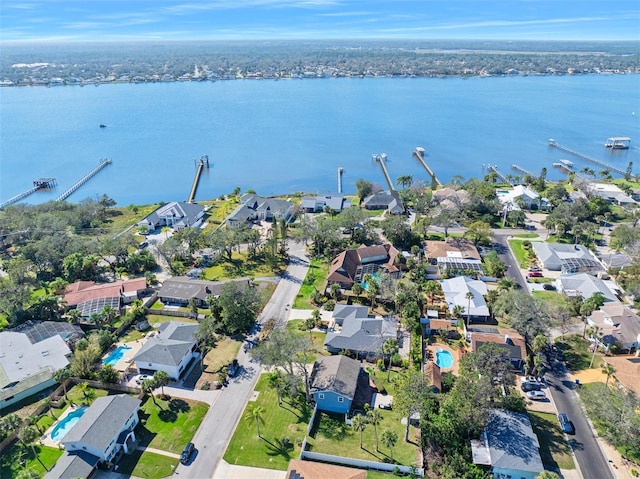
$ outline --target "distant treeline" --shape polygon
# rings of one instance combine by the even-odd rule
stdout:
[[[208,80],[242,78],[338,77],[343,76],[406,76],[429,77],[495,75],[542,75],[608,73],[640,73],[640,45],[636,42],[551,42],[529,41],[395,41],[332,41],[193,42],[154,43],[150,42],[124,43],[10,44],[4,44],[0,64],[0,79],[4,85],[26,85],[30,84],[134,82],[183,80]]]

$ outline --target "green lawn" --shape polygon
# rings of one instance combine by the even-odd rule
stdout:
[[[67,391],[67,398],[69,402],[76,404],[90,405],[94,402],[96,398],[105,396],[110,395],[108,391],[104,389],[99,389],[91,387],[88,387],[84,393],[81,390],[78,385],[74,385],[71,389]]]
[[[556,345],[563,351],[568,368],[573,371],[588,369],[591,361],[592,353],[590,353],[588,349],[589,343],[580,336],[582,335],[572,335],[556,339]],[[595,361],[593,366],[599,367],[599,361]]]
[[[523,246],[524,241],[528,241],[529,240],[510,239],[508,241],[512,251],[520,267],[525,268],[531,265],[535,257],[535,255],[532,248],[528,251],[532,251],[529,253]]]
[[[540,236],[536,233],[520,233],[522,234],[518,234],[514,235],[515,238],[519,238],[528,239],[537,238]]]
[[[14,479],[23,468],[32,469],[38,472],[42,478],[46,472],[45,469],[34,456],[30,447],[26,448],[18,442],[16,442],[2,453],[0,460],[0,476],[3,479]],[[35,449],[40,459],[48,469],[52,468],[64,451],[57,448],[36,445]]]
[[[316,425],[308,439],[309,450],[315,452],[355,458],[380,462],[390,462],[390,450],[380,442],[378,451],[376,451],[375,431],[373,425],[367,425],[363,433],[363,447],[360,449],[360,433],[354,431],[352,427],[344,423],[343,417],[339,415],[331,415],[323,412],[319,414]],[[417,428],[410,427],[409,438],[410,442],[404,442],[405,426],[401,422],[402,416],[397,411],[380,410],[382,417],[381,423],[377,426],[378,436],[386,429],[396,432],[399,440],[393,450],[393,456],[395,463],[411,466],[416,465],[418,444],[417,433]]]
[[[154,479],[158,479],[171,476],[173,471],[171,466],[177,466],[179,460],[170,457],[149,452],[144,452],[137,450],[131,454],[125,454],[118,464],[118,473],[141,478]]]
[[[299,457],[300,451],[300,444],[305,436],[309,418],[312,410],[304,411],[299,405],[284,401],[281,408],[277,404],[277,393],[268,386],[267,379],[264,374],[258,381],[255,390],[259,393],[255,402],[249,402],[248,406],[256,404],[264,409],[264,423],[260,428],[262,438],[258,438],[255,420],[248,421],[244,419],[244,412],[223,458],[231,464],[260,467],[281,470],[287,470],[289,460]],[[290,447],[285,446],[285,438],[290,440]]]
[[[192,439],[208,409],[208,405],[202,402],[180,399],[173,399],[165,400],[159,397],[155,398],[157,406],[149,396],[146,401],[141,407],[141,422],[136,429],[136,435],[140,440],[140,445],[147,446],[178,454],[182,451],[184,445]]]
[[[214,348],[209,351],[205,357],[204,362],[205,368],[204,372],[214,374],[219,373],[223,367],[229,364],[238,354],[242,342],[228,337],[222,340],[217,342]]]
[[[324,343],[326,336],[326,332],[316,331],[312,331],[311,335],[313,342],[313,350],[318,353],[322,355],[330,355],[324,347]],[[303,323],[303,319],[292,320],[287,322],[286,329],[293,331],[301,335],[305,335],[308,339],[310,333],[306,330],[300,328]],[[309,363],[313,363],[318,356],[314,354],[310,356]]]
[[[551,305],[562,305],[566,304],[565,296],[554,291],[545,291],[547,290],[540,291],[536,290],[532,292],[533,297],[544,301]]]
[[[574,469],[575,465],[566,439],[560,428],[557,418],[554,414],[528,411],[531,422],[539,441],[541,458],[546,469]]]
[[[302,284],[294,302],[293,307],[297,309],[314,309],[315,305],[311,301],[311,294],[316,290],[322,292],[327,278],[329,268],[329,264],[316,259],[311,259],[310,263],[310,267],[306,277]]]
[[[262,259],[254,260],[249,260],[247,251],[233,252],[231,261],[222,261],[215,265],[205,268],[201,279],[216,281],[221,281],[243,277],[250,277],[254,278],[275,276],[281,272],[279,268],[271,269]],[[285,265],[281,265],[283,270]]]

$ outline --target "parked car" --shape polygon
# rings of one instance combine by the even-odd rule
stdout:
[[[543,277],[543,275],[541,271],[529,271],[528,273],[528,277]]]
[[[539,401],[546,400],[546,396],[545,392],[541,391],[530,391],[526,393],[526,397],[531,400],[537,400]]]
[[[528,269],[528,271],[542,271],[542,267],[541,269],[539,266],[533,265],[535,266],[530,266]]]
[[[136,384],[140,385],[144,381],[152,378],[152,377],[146,374],[140,374],[135,380]]]
[[[555,291],[556,289],[556,288],[553,284],[549,283],[545,283],[543,286],[543,289],[549,291]]]
[[[237,373],[239,369],[238,359],[234,359],[231,364],[228,371],[228,376],[230,377],[234,377]]]
[[[139,249],[143,249],[147,247],[148,247],[149,243],[146,241],[144,241],[139,244]]]
[[[567,434],[574,434],[575,432],[575,428],[573,424],[568,417],[566,413],[561,413],[558,415],[558,419],[561,426],[562,431],[566,433]]]
[[[537,382],[537,380],[535,376],[521,376],[520,379],[521,383],[533,382]]]
[[[521,389],[523,392],[538,391],[542,388],[541,384],[537,382],[526,382],[521,385]]]
[[[188,443],[187,443],[180,456],[180,461],[183,465],[188,463],[194,449],[194,444],[190,442]]]

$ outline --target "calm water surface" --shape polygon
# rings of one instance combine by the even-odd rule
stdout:
[[[514,162],[535,173],[547,166],[550,178],[561,178],[561,173],[552,169],[551,163],[567,157],[579,169],[587,165],[598,171],[602,169],[548,147],[547,140],[554,137],[560,144],[624,169],[631,160],[640,174],[640,76],[588,76],[451,79],[347,79],[136,84],[46,88],[0,88],[0,201],[30,188],[34,179],[54,176],[59,184],[56,191],[36,193],[24,200],[35,204],[53,199],[107,156],[114,162],[70,197],[69,202],[106,193],[122,205],[187,199],[195,172],[194,159],[207,154],[212,166],[203,176],[196,199],[210,199],[238,187],[269,195],[299,191],[326,192],[337,191],[337,168],[344,167],[344,192],[355,192],[355,181],[362,177],[384,186],[384,177],[371,160],[371,154],[387,152],[391,178],[408,174],[419,180],[427,176],[411,155],[416,145],[426,148],[429,164],[444,183],[457,174],[466,178],[483,175],[483,164],[496,164],[506,175]],[[609,136],[631,136],[631,150],[610,152],[602,146]]]

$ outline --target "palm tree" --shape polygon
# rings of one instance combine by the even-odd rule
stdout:
[[[169,375],[166,371],[160,370],[153,375],[153,380],[155,384],[156,387],[161,387],[161,391],[163,398],[165,395],[164,390],[164,386],[168,384],[170,380],[170,376]]]
[[[264,417],[265,409],[261,406],[255,403],[248,406],[247,410],[244,416],[245,421],[250,422],[255,420],[257,429],[258,438],[262,438],[260,431],[260,423],[265,424]]]
[[[387,339],[383,344],[382,350],[383,354],[388,357],[388,364],[387,369],[388,373],[387,380],[388,382],[390,377],[390,372],[392,360],[392,356],[398,352],[399,348],[398,341],[395,339]]]
[[[360,283],[355,283],[352,287],[352,292],[357,296],[355,297],[360,297],[360,296],[364,291],[364,289]]]
[[[466,298],[468,302],[467,309],[467,329],[469,326],[470,322],[471,310],[470,305],[471,307],[471,301],[474,297],[474,294],[470,291],[469,291],[465,294],[465,298]]]
[[[381,412],[377,409],[374,408],[367,411],[367,419],[369,423],[373,425],[374,429],[374,433],[376,442],[376,451],[379,451],[378,437],[377,430],[377,425],[379,425],[382,419]]]
[[[161,230],[162,233],[165,233],[165,238],[168,238],[168,236],[171,230],[171,228],[167,226],[163,226]]]
[[[397,432],[386,429],[381,433],[381,440],[384,445],[390,449],[390,454],[391,462],[394,462],[393,457],[393,447],[397,444],[398,436]]]
[[[55,416],[51,402],[49,398],[45,398],[43,402],[43,405],[45,408],[50,414],[54,420],[57,420],[57,417]]]
[[[67,396],[66,383],[69,378],[71,377],[71,373],[69,369],[67,368],[57,370],[54,374],[54,380],[59,383],[63,386],[63,394],[66,399]]]
[[[425,293],[429,295],[429,300],[432,305],[434,302],[435,295],[440,293],[441,289],[441,285],[438,281],[430,280],[425,283],[423,288]]]
[[[86,399],[87,395],[88,397],[88,393],[87,391],[89,387],[88,383],[86,382],[82,382],[76,385],[78,389]]]
[[[155,396],[153,393],[153,391],[156,387],[155,381],[152,379],[147,379],[142,381],[141,388],[144,393],[150,395],[152,399],[152,400],[156,406],[159,406],[157,402],[156,401]]]
[[[112,324],[118,316],[118,311],[109,305],[105,305],[101,313],[101,316],[104,322],[106,322],[110,327]]]
[[[360,448],[363,449],[362,443],[363,435],[363,431],[365,430],[367,423],[365,416],[357,414],[352,419],[352,427],[355,431],[360,433]]]
[[[72,324],[77,324],[82,318],[81,312],[77,309],[71,309],[66,313],[67,319],[68,322]]]
[[[614,366],[604,361],[603,362],[601,366],[602,373],[606,375],[606,381],[605,385],[608,386],[608,382],[611,377],[615,374],[617,370]]]
[[[279,369],[277,369],[272,372],[267,374],[267,380],[270,387],[276,390],[277,396],[278,406],[281,406],[282,402],[282,395],[286,387],[282,371]]]
[[[41,460],[35,448],[34,444],[37,439],[40,435],[37,429],[33,426],[24,427],[18,436],[18,439],[26,446],[30,447],[35,459],[37,459],[45,470],[48,472],[49,470]]]
[[[587,330],[587,331],[590,337],[594,340],[593,349],[593,354],[591,359],[589,368],[593,367],[593,362],[595,358],[595,355],[597,351],[600,338],[600,327],[596,325],[595,325],[591,327]]]
[[[405,189],[407,185],[411,185],[413,181],[413,179],[412,175],[400,175],[396,180],[396,185],[401,185],[403,189]]]

